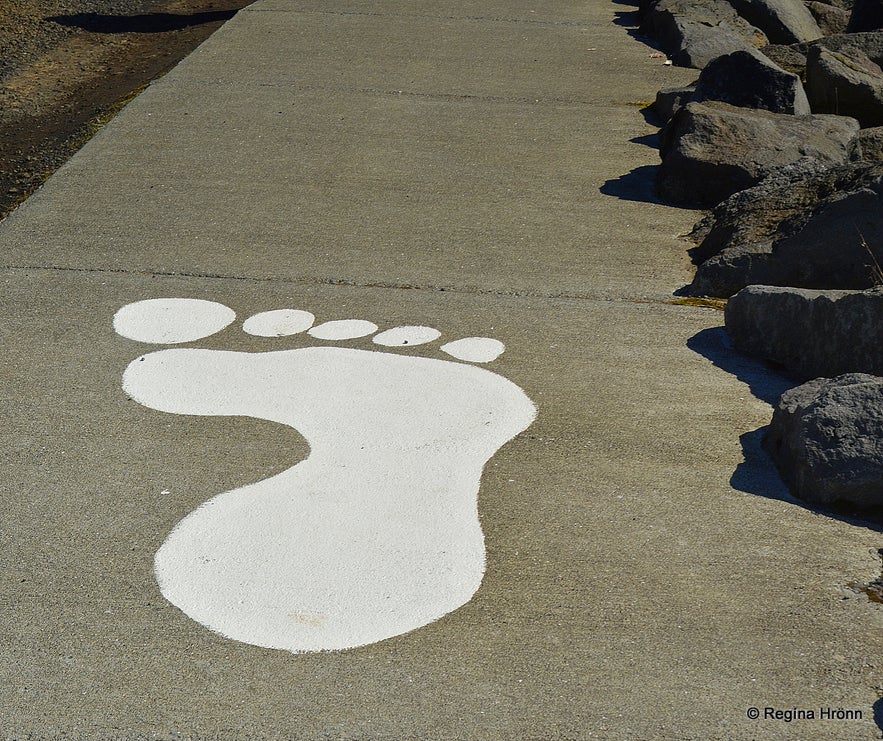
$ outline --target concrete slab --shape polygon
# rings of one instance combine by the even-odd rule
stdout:
[[[10,738],[343,738],[868,739],[877,734],[883,611],[849,586],[879,576],[879,531],[809,512],[789,499],[756,443],[782,379],[734,354],[722,340],[720,312],[671,304],[671,293],[689,277],[681,234],[695,214],[648,202],[656,154],[644,138],[655,131],[638,112],[667,71],[613,21],[620,7],[609,3],[405,3],[284,4],[275,0],[251,6],[166,78],[149,88],[0,228],[0,339],[4,352],[0,390],[8,421],[0,433],[4,499],[0,556],[0,727]],[[190,297],[222,302],[236,311],[238,320],[216,335],[183,346],[258,352],[326,344],[307,335],[267,339],[242,332],[242,321],[258,312],[284,308],[311,310],[320,320],[367,319],[385,328],[416,323],[440,329],[438,342],[392,352],[443,359],[440,344],[465,336],[496,336],[507,350],[490,368],[520,386],[539,408],[534,424],[496,453],[483,471],[478,508],[487,548],[486,578],[470,603],[417,631],[349,651],[298,655],[227,640],[187,617],[162,597],[152,571],[153,556],[178,521],[215,494],[277,474],[308,455],[299,432],[261,419],[164,414],[132,402],[120,388],[125,366],[152,347],[116,335],[110,319],[126,303],[156,297]],[[753,708],[813,712],[813,719],[749,718]],[[571,78],[580,68],[598,83],[584,96]],[[377,351],[368,337],[330,344]],[[822,708],[849,710],[849,719],[820,719]],[[599,57],[585,56],[586,23]],[[473,50],[482,74],[468,75]],[[427,48],[436,69],[419,60]]]
[[[358,14],[379,16],[452,18],[502,20],[518,20],[565,25],[594,20],[612,18],[631,12],[631,8],[621,8],[603,3],[582,3],[577,0],[566,0],[550,5],[539,5],[529,0],[492,0],[485,2],[478,0],[466,0],[452,4],[441,4],[428,0],[390,0],[380,5],[370,0],[344,0],[331,6],[321,0],[299,0],[293,3],[286,0],[268,0],[245,8],[243,12],[280,11],[307,12],[320,12],[328,14]]]
[[[598,205],[611,199],[598,190],[617,176],[615,152],[629,153],[646,167],[658,157],[648,146],[628,143],[629,133],[653,130],[639,120],[634,109],[594,108],[590,119],[573,106],[533,107],[518,103],[495,104],[378,97],[358,93],[339,97],[264,88],[223,92],[220,98],[170,85],[176,105],[163,105],[162,89],[147,91],[95,144],[73,160],[28,203],[29,228],[10,232],[3,248],[11,265],[30,266],[36,250],[43,265],[289,279],[337,280],[357,283],[580,295],[671,294],[671,280],[658,280],[673,262],[681,267],[680,284],[688,282],[687,259],[674,233],[688,221],[674,209],[621,199],[602,209]],[[90,194],[73,209],[58,208],[58,200],[71,191]],[[604,267],[615,254],[615,270]]]
[[[648,84],[697,76],[695,71],[666,67],[642,47],[634,47],[628,53],[601,30],[614,20],[609,10],[598,17],[585,9],[570,19],[538,20],[529,12],[520,12],[517,17],[497,18],[492,15],[467,16],[468,9],[456,5],[457,16],[446,15],[438,5],[433,12],[363,12],[344,9],[294,9],[280,6],[275,12],[262,4],[243,12],[175,73],[191,81],[244,83],[321,89],[329,92],[347,87],[432,97],[522,99],[528,102],[609,102],[612,93],[625,104],[638,93],[629,86],[636,67],[646,72]],[[246,43],[257,38],[261,44]]]
[[[646,171],[658,164],[658,154],[644,139],[656,131],[635,112],[660,86],[686,81],[691,72],[664,67],[637,43],[610,54],[621,34],[610,35],[610,23],[589,29],[540,24],[526,26],[531,32],[492,20],[455,18],[452,40],[433,36],[438,20],[405,14],[397,24],[371,15],[340,15],[317,26],[311,13],[251,11],[241,13],[171,74],[145,92],[31,200],[29,228],[8,233],[4,245],[9,265],[30,266],[36,249],[45,265],[201,274],[347,281],[360,283],[571,294],[669,294],[669,282],[652,282],[675,261],[682,269],[681,283],[688,282],[688,266],[676,234],[690,221],[677,211],[640,202],[648,197]],[[623,281],[602,266],[611,252],[627,259],[632,272]],[[403,59],[432,59],[419,81],[401,69]],[[58,208],[57,201],[67,192],[89,193],[74,209]],[[409,47],[400,53],[370,34],[390,34]],[[531,59],[542,53],[546,57],[531,70],[512,67],[512,59]],[[589,38],[599,40],[598,57],[580,53]],[[635,167],[637,178],[621,171],[622,155]],[[573,59],[580,69],[561,69],[564,58]],[[640,79],[641,86],[627,84],[619,75]],[[477,54],[494,56],[494,64],[484,64]]]
[[[91,737],[179,732],[207,738],[235,733],[250,737],[487,738],[521,737],[692,738],[782,737],[868,738],[871,722],[757,725],[744,718],[749,706],[862,708],[869,711],[880,643],[881,611],[845,586],[874,575],[876,533],[822,517],[776,498],[775,479],[764,461],[750,461],[761,487],[754,493],[731,488],[730,475],[745,463],[738,436],[764,424],[769,410],[743,384],[686,345],[720,321],[717,312],[654,304],[284,284],[279,282],[16,270],[3,273],[5,371],[15,424],[4,433],[7,541],[0,592],[5,598],[2,663],[5,731],[42,737],[73,728]],[[161,414],[127,400],[119,385],[126,364],[150,347],[116,336],[108,321],[119,306],[134,299],[172,295],[212,298],[235,308],[241,321],[254,312],[283,307],[310,309],[320,318],[369,318],[382,327],[411,322],[432,324],[444,331],[439,343],[462,335],[494,334],[509,343],[494,369],[522,387],[540,408],[536,424],[494,456],[483,477],[479,508],[489,550],[486,578],[474,601],[437,622],[401,637],[342,653],[297,656],[222,639],[183,615],[160,596],[152,575],[152,556],[176,521],[215,493],[277,473],[308,452],[296,432],[271,423],[242,418],[204,418]],[[324,344],[305,335],[268,339],[245,335],[238,322],[198,346],[254,351]],[[407,351],[438,358],[437,344]],[[370,349],[366,338],[340,344]]]

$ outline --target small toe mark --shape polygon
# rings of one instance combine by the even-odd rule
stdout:
[[[380,333],[374,337],[372,341],[376,344],[391,347],[396,347],[425,344],[433,341],[439,337],[441,333],[434,328],[422,326],[403,326],[393,328]]]
[[[310,328],[315,320],[315,316],[308,311],[283,309],[272,311],[262,312],[249,317],[243,324],[243,330],[247,333],[255,336],[268,337],[288,336],[300,333]]]
[[[505,349],[505,345],[500,341],[492,338],[478,337],[468,337],[445,344],[440,349],[444,352],[460,360],[482,363],[489,362],[497,358]]]
[[[128,304],[117,311],[113,319],[113,326],[116,332],[127,339],[154,344],[177,344],[205,338],[218,332],[233,322],[236,315],[233,310],[220,303],[198,299],[180,298],[165,298],[144,300]]]
[[[329,340],[341,340],[361,337],[369,335],[377,331],[378,328],[376,324],[365,320],[333,320],[316,326],[309,330],[308,334],[318,339]]]

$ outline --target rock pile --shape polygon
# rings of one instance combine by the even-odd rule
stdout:
[[[883,105],[883,2],[874,0],[640,0],[641,31],[655,39],[674,63],[699,69],[694,85],[659,91],[654,108],[663,121],[657,189],[663,199],[674,204],[710,209],[690,235],[696,246],[690,252],[698,268],[687,295],[727,298],[726,327],[738,349],[776,363],[804,384],[782,395],[765,444],[795,495],[823,507],[846,505],[864,512],[883,513]]]

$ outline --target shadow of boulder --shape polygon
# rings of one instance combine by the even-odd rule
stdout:
[[[652,203],[662,203],[655,193],[655,183],[658,166],[652,165],[646,165],[637,168],[622,176],[606,181],[603,186],[599,189],[602,194],[625,200]]]
[[[659,133],[653,133],[636,137],[629,140],[629,142],[643,145],[655,149],[659,148]]]
[[[768,429],[768,425],[754,431],[742,434],[740,438],[744,461],[737,466],[730,479],[730,484],[735,490],[801,506],[800,500],[793,496],[781,478],[772,459],[761,446]]]
[[[763,448],[763,439],[768,430],[768,425],[739,436],[743,452],[743,462],[738,465],[731,476],[730,485],[739,491],[799,506],[806,510],[883,533],[883,521],[845,508],[831,509],[815,506],[795,497],[782,479],[773,460]],[[756,398],[775,406],[782,394],[799,383],[783,374],[777,367],[744,354],[734,349],[724,327],[704,329],[688,340],[687,347],[708,359],[716,366],[733,375],[745,384]]]
[[[237,10],[215,11],[187,14],[155,13],[125,16],[85,13],[47,17],[45,20],[64,26],[81,29],[89,32],[107,34],[138,33],[161,33],[180,30],[190,27],[205,24],[226,21],[233,17]]]
[[[723,327],[704,329],[688,340],[687,345],[690,349],[708,359],[716,366],[735,376],[741,381],[747,384],[753,396],[774,406],[783,392],[798,384],[786,376],[776,367],[740,352],[734,348],[726,331]]]

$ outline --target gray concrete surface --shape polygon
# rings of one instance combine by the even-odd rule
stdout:
[[[664,66],[616,20],[632,7],[594,0],[378,2],[262,0],[240,13],[175,70],[147,90],[0,227],[3,508],[0,529],[0,727],[6,738],[687,739],[879,739],[883,609],[848,586],[880,575],[880,530],[814,513],[788,499],[757,441],[783,380],[727,349],[717,310],[671,304],[672,293],[691,277],[682,240],[696,214],[652,203],[653,128],[639,110],[660,87],[688,83],[693,73]],[[115,335],[110,318],[124,303],[169,295],[226,302],[240,317],[275,308],[308,308],[320,319],[365,318],[382,327],[428,323],[449,339],[484,334],[504,340],[508,351],[489,367],[522,387],[540,409],[535,424],[497,453],[484,470],[479,506],[488,549],[486,580],[470,604],[413,633],[345,652],[295,655],[226,640],[190,620],[163,599],[152,576],[152,556],[176,522],[212,495],[280,471],[306,456],[307,446],[294,431],[258,420],[164,415],[129,401],[119,386],[123,368],[148,347]],[[248,336],[238,323],[192,346],[259,351],[319,342],[303,335],[273,340]],[[749,719],[751,707],[814,711],[815,720]],[[818,718],[828,706],[862,714],[847,721]],[[433,344],[407,351],[443,358]],[[372,348],[367,338],[346,346]]]

